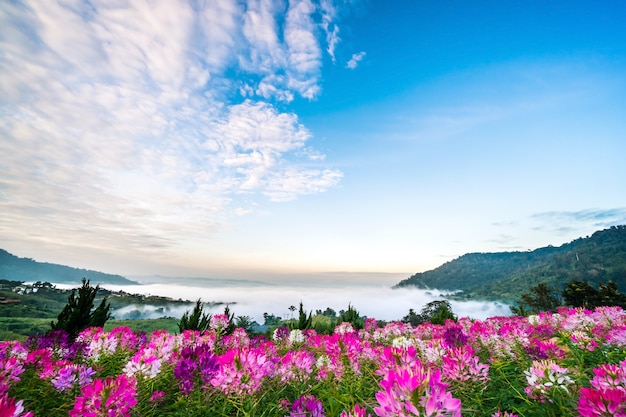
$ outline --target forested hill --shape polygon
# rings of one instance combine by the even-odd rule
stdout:
[[[38,281],[45,282],[75,284],[79,284],[83,277],[91,281],[92,284],[106,283],[111,284],[126,285],[137,284],[137,282],[128,279],[122,276],[104,273],[95,271],[48,263],[41,263],[29,258],[20,258],[0,248],[0,279],[13,281],[34,282]]]
[[[435,269],[414,275],[398,283],[396,287],[417,286],[415,287],[448,290],[462,290],[455,298],[515,301],[533,285],[544,282],[558,291],[562,290],[566,283],[572,280],[586,281],[595,286],[600,282],[615,281],[621,293],[626,291],[626,226],[614,226],[610,228],[595,232],[592,236],[578,239],[558,247],[550,246],[525,252],[477,253],[466,254]]]

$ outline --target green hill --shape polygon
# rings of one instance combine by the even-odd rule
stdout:
[[[92,284],[103,284],[132,285],[138,283],[122,276],[89,270],[76,268],[55,264],[38,262],[28,258],[20,258],[7,252],[6,250],[0,249],[0,279],[15,281],[64,283],[71,284],[80,284],[83,277],[91,281]]]
[[[477,253],[466,254],[435,269],[415,274],[397,284],[396,288],[413,286],[424,288],[459,291],[454,298],[463,299],[482,299],[514,302],[533,285],[543,282],[560,291],[571,280],[587,281],[596,287],[599,282],[615,281],[621,292],[626,292],[626,226],[622,225],[599,231],[586,238],[580,238],[558,247],[550,246],[525,252]]]

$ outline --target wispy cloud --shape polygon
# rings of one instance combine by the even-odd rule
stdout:
[[[626,208],[613,208],[609,209],[588,209],[576,211],[552,211],[537,213],[531,216],[532,219],[541,223],[535,228],[540,229],[547,229],[558,234],[566,234],[582,228],[594,227],[595,228],[607,228],[611,226],[626,224]]]
[[[336,62],[335,53],[336,47],[340,40],[339,33],[339,26],[333,21],[335,20],[336,10],[331,1],[327,0],[321,0],[322,22],[321,24],[326,34],[327,47],[327,51],[333,62]]]
[[[346,68],[353,69],[357,68],[357,65],[358,67],[360,61],[366,56],[366,52],[358,52],[360,53],[353,54],[350,60],[346,63]]]
[[[172,1],[149,4],[144,2],[116,3],[98,0],[90,2],[1,2],[0,7],[0,166],[0,227],[6,237],[64,241],[80,239],[95,247],[105,247],[112,242],[124,247],[164,248],[187,236],[209,236],[224,218],[249,211],[255,198],[263,196],[276,201],[291,200],[303,194],[322,192],[340,182],[341,172],[325,164],[323,155],[306,145],[312,134],[299,122],[296,114],[278,110],[276,101],[288,102],[299,96],[310,100],[319,95],[323,44],[329,38],[327,50],[332,54],[338,38],[324,36],[318,27],[333,28],[331,6],[306,0],[284,3],[264,0],[203,2]]]

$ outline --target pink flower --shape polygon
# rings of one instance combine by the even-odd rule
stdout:
[[[163,391],[154,391],[151,396],[149,400],[150,402],[154,402],[158,401],[165,396],[165,392]]]
[[[366,409],[365,407],[361,408],[358,404],[356,405],[355,405],[353,410],[349,412],[348,411],[344,411],[343,410],[339,417],[373,417],[368,412],[366,415]]]
[[[626,417],[626,392],[621,389],[615,389],[597,390],[590,388],[581,388],[580,392],[580,396],[578,404],[578,411],[582,417],[603,417],[605,416]]]
[[[479,358],[473,354],[473,349],[469,346],[463,346],[449,350],[447,355],[442,357],[443,363],[442,369],[445,378],[451,381],[462,382],[462,381],[485,382],[489,380],[488,374],[489,366],[479,362]]]
[[[213,376],[210,382],[212,386],[217,387],[225,393],[239,395],[256,393],[265,379],[274,375],[275,367],[273,363],[269,360],[262,349],[250,349],[246,347],[238,349],[231,349],[223,355],[218,358],[219,362],[219,367]]]
[[[34,416],[32,412],[24,412],[23,401],[21,400],[16,402],[14,398],[9,397],[6,393],[0,396],[0,417],[32,417]]]
[[[228,327],[230,323],[230,320],[227,314],[216,314],[211,317],[209,325],[211,329],[216,331],[220,331]]]
[[[355,331],[354,327],[349,323],[347,322],[343,322],[338,325],[337,325],[335,329],[335,333],[339,334],[354,333]]]
[[[532,366],[528,371],[524,371],[528,385],[524,390],[530,398],[545,401],[546,397],[559,390],[569,394],[569,385],[573,384],[573,380],[568,376],[569,372],[567,368],[562,368],[553,361],[534,361]]]
[[[322,403],[321,401],[311,394],[306,394],[302,396],[292,404],[289,417],[324,417],[325,415]]]
[[[0,395],[1,395],[8,391],[10,386],[14,383],[20,380],[20,376],[24,371],[21,361],[16,357],[12,356],[5,359],[0,359]]]
[[[130,417],[131,409],[137,404],[136,393],[136,381],[123,374],[114,378],[98,379],[82,388],[81,392],[81,396],[77,397],[74,408],[68,412],[70,417]]]
[[[309,379],[313,372],[313,367],[316,362],[315,357],[312,352],[304,350],[299,350],[297,351],[288,351],[280,360],[277,365],[276,374],[281,376],[281,381],[287,383],[292,380],[303,382]]]
[[[598,390],[618,388],[626,391],[626,361],[622,361],[619,365],[605,364],[593,369],[594,375],[595,375],[591,382],[592,387]]]
[[[420,416],[449,415],[453,417],[461,417],[461,402],[446,391],[446,384],[442,382],[439,369],[431,370],[424,368],[421,362],[417,362],[411,369],[389,370],[380,384],[383,389],[376,394],[379,406],[374,408],[374,412],[380,417],[390,417],[416,415]]]

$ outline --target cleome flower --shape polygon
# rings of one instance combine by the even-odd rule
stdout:
[[[105,379],[97,379],[81,389],[81,395],[77,398],[73,409],[69,411],[69,417],[129,417],[132,409],[137,404],[136,393],[136,382],[133,378],[128,378],[124,373],[114,378],[110,377]]]
[[[569,386],[573,384],[573,380],[569,377],[567,368],[561,367],[551,360],[545,360],[541,361],[534,361],[532,366],[528,371],[524,371],[528,385],[525,389],[525,391],[531,399],[537,399],[543,402],[548,397],[556,391],[562,391],[569,394]]]

